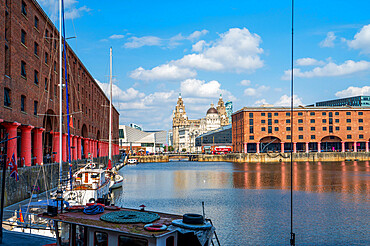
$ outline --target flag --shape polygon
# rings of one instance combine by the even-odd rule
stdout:
[[[72,128],[74,128],[73,125],[73,118],[71,114],[70,116],[70,122],[69,126]]]
[[[19,214],[19,218],[18,218],[20,222],[24,223],[24,220],[22,212],[20,207]]]
[[[10,167],[10,176],[14,178],[17,182],[19,179],[19,178],[17,166],[15,155],[13,152],[13,155],[11,159],[8,164],[8,167]]]

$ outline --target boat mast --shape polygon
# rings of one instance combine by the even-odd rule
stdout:
[[[62,71],[62,0],[59,0],[59,52],[59,102],[59,152],[59,173],[58,190],[62,191],[61,190],[62,170],[62,152],[63,148],[62,143],[62,130],[63,132],[62,125],[63,121],[62,116],[62,98],[63,94]]]
[[[112,46],[110,49],[110,90],[110,103],[109,120],[109,162],[112,162]]]

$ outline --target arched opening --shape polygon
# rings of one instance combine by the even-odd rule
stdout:
[[[81,130],[81,134],[83,138],[82,137],[81,144],[81,154],[82,158],[87,158],[88,150],[85,150],[85,139],[83,139],[88,137],[88,132],[87,127],[84,123]]]
[[[43,155],[45,158],[45,163],[49,163],[53,161],[53,157],[55,157],[55,153],[52,153],[53,147],[53,137],[52,132],[53,132],[57,131],[58,127],[58,118],[57,118],[55,113],[53,110],[49,109],[46,113],[43,120],[43,127],[45,130],[43,133],[42,139],[43,145]]]
[[[321,139],[321,151],[324,152],[338,152],[342,151],[342,139],[336,136],[327,136]],[[353,144],[352,142],[352,146],[353,148]],[[347,142],[346,145],[347,147]]]
[[[260,151],[261,153],[272,152],[280,152],[281,150],[281,141],[279,138],[272,136],[268,136],[263,138],[260,140]]]
[[[97,157],[101,156],[100,155],[99,150],[99,144],[100,143],[96,144],[96,149]],[[100,141],[100,130],[98,130],[97,133],[97,140]]]

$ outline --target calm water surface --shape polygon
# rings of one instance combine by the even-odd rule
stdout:
[[[147,209],[180,214],[189,213],[202,213],[201,201],[205,201],[206,216],[212,218],[222,245],[289,245],[290,231],[290,164],[253,164],[218,162],[170,162],[168,163],[147,163],[124,167],[119,171],[124,177],[123,189],[114,190],[115,203],[121,206],[137,208],[142,204],[146,205]],[[338,162],[336,163],[297,163],[293,165],[294,182],[294,229],[297,245],[370,245],[370,162]]]

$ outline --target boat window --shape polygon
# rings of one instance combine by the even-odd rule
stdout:
[[[84,227],[80,225],[76,225],[76,246],[84,246],[85,244],[85,234]]]
[[[70,224],[66,223],[61,223],[61,246],[69,246],[70,244]]]
[[[146,246],[148,245],[148,241],[144,239],[135,238],[124,236],[119,236],[118,245],[119,246],[124,246],[128,245],[133,246]]]
[[[91,178],[98,178],[99,176],[99,174],[93,174],[92,173]]]
[[[108,237],[107,233],[96,231],[94,235],[94,246],[107,246],[108,244]]]
[[[166,246],[174,246],[174,236],[171,236],[167,238],[166,241]]]

